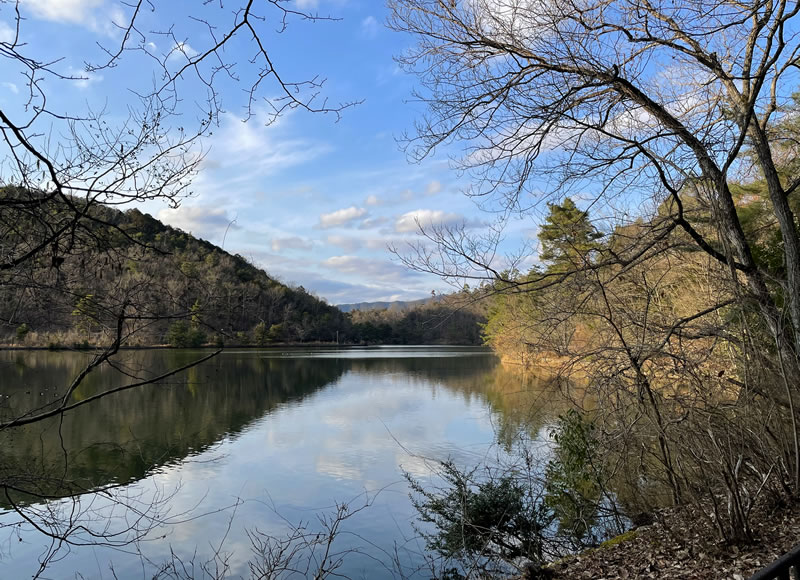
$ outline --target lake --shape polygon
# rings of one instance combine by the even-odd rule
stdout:
[[[532,431],[544,433],[552,404],[544,389],[532,394],[530,386],[502,369],[493,354],[484,348],[435,347],[326,348],[227,350],[209,361],[157,384],[118,393],[43,422],[0,432],[3,478],[38,494],[38,498],[12,492],[0,501],[0,578],[10,578],[134,578],[170,577],[169,562],[190,566],[188,577],[206,577],[200,565],[217,554],[210,571],[221,570],[229,577],[249,577],[255,532],[285,539],[301,525],[314,538],[322,529],[321,517],[332,517],[338,504],[346,501],[350,512],[365,507],[342,522],[333,550],[341,555],[340,574],[353,578],[425,577],[424,543],[414,530],[416,518],[403,472],[425,481],[431,477],[431,461],[451,458],[460,465],[477,465],[491,455],[504,452],[498,443],[523,420],[533,420]],[[0,416],[4,419],[22,415],[57,399],[91,356],[88,352],[4,351],[0,353]],[[71,397],[75,400],[184,365],[208,352],[183,350],[149,350],[123,352],[114,368],[104,367],[89,375]],[[77,545],[67,545],[47,537],[9,508],[13,502],[32,515],[33,522],[52,521],[60,534],[70,530]],[[107,535],[99,547],[81,525]]]

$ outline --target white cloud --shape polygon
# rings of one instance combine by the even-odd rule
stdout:
[[[16,34],[16,30],[7,24],[6,22],[0,21],[0,43],[12,43],[15,39]]]
[[[359,208],[355,206],[350,206],[352,207],[342,209],[329,213],[320,215],[318,226],[323,229],[342,226],[349,224],[367,214],[367,210],[364,208]]]
[[[192,47],[188,42],[179,42],[171,48],[168,58],[169,61],[179,61],[188,60],[198,55],[200,53]]]
[[[23,4],[28,7],[36,17],[47,20],[77,24],[89,24],[93,17],[93,13],[104,5],[104,0],[23,0]]]
[[[108,5],[105,0],[22,0],[23,6],[28,8],[34,17],[41,19],[67,24],[71,24],[83,26],[93,31],[98,32],[110,37],[118,36],[128,17],[121,7],[116,3]]]
[[[417,273],[390,261],[371,259],[353,255],[343,255],[341,256],[333,256],[323,261],[322,265],[328,268],[347,274],[357,274],[375,279],[384,281],[389,280],[404,281],[409,279],[418,277]]]
[[[365,219],[358,225],[358,229],[362,230],[373,229],[378,227],[388,222],[390,220],[386,217],[380,216],[382,217],[376,217]]]
[[[318,0],[296,0],[296,4],[298,9],[305,10],[310,9],[314,9],[318,8],[319,2]]]
[[[326,242],[330,245],[338,247],[348,252],[352,252],[361,248],[362,242],[356,238],[338,235],[330,235],[326,237]]]
[[[11,82],[2,82],[2,86],[6,88],[12,92],[13,94],[17,94],[19,93],[19,89],[17,85]]]
[[[271,247],[272,251],[278,253],[284,250],[290,250],[294,249],[299,250],[309,250],[313,248],[313,241],[296,236],[291,237],[273,238],[271,242]]]
[[[417,232],[420,227],[427,228],[432,226],[451,225],[465,222],[464,217],[458,214],[445,212],[441,210],[418,209],[414,211],[408,212],[400,216],[395,222],[394,228],[395,232],[400,233]]]
[[[96,73],[90,73],[86,71],[82,71],[69,67],[69,73],[73,80],[72,81],[75,86],[81,89],[89,88],[92,85],[103,81],[104,76]]]
[[[366,205],[373,206],[380,205],[381,201],[377,196],[373,195],[370,195],[366,198],[365,203]]]
[[[379,23],[374,17],[370,15],[363,19],[361,23],[361,30],[363,35],[368,38],[374,38],[377,36],[379,29]]]
[[[381,250],[386,251],[388,247],[395,246],[399,246],[407,242],[407,238],[398,237],[394,238],[380,237],[370,238],[366,240],[366,247],[372,250]]]
[[[163,209],[158,212],[157,218],[168,224],[207,239],[222,234],[228,229],[238,229],[235,218],[231,218],[225,208],[206,206],[181,206],[174,209]]]
[[[263,176],[313,160],[331,149],[326,145],[306,140],[286,137],[285,126],[276,125],[266,126],[261,117],[244,122],[235,115],[228,113],[223,116],[221,129],[211,138],[211,152],[204,162],[206,169],[228,169],[236,167],[240,168],[239,179],[251,184],[256,176]],[[224,182],[231,183],[230,176],[225,176]]]
[[[434,195],[442,191],[442,184],[438,180],[434,180],[429,182],[426,188],[426,195]]]

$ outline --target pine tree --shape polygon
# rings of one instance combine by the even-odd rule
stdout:
[[[549,213],[540,229],[538,236],[542,249],[540,256],[541,260],[549,264],[549,270],[561,270],[572,267],[579,267],[587,262],[592,251],[599,247],[597,240],[603,236],[594,226],[589,219],[588,212],[580,210],[570,198],[565,198],[562,204],[548,203]]]

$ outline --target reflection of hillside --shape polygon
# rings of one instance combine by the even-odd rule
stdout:
[[[479,396],[488,403],[494,412],[497,422],[497,436],[499,441],[508,442],[521,428],[534,436],[546,425],[553,424],[556,418],[576,403],[582,403],[583,390],[579,385],[547,373],[533,373],[519,368],[496,364],[484,373],[472,375],[446,377],[442,382],[445,386],[468,397]]]
[[[58,483],[63,479],[84,488],[139,479],[155,466],[177,461],[212,445],[227,435],[234,434],[283,403],[301,399],[335,381],[346,368],[345,361],[334,359],[320,359],[311,364],[302,359],[262,358],[256,352],[229,356],[224,354],[163,384],[155,385],[120,393],[65,414],[60,427],[58,418],[0,433],[0,481],[18,481],[23,488],[35,489],[44,494],[62,495],[71,489]],[[41,352],[10,353],[0,353],[0,368],[5,376],[0,414],[4,418],[20,415],[56,398],[87,360],[82,354]],[[124,354],[125,371],[136,373],[145,367],[152,376],[182,365],[198,357],[198,353],[179,351],[138,351]],[[79,399],[131,380],[110,368],[92,375],[74,394]]]
[[[349,371],[357,373],[367,373],[379,375],[395,374],[400,373],[407,375],[411,381],[425,382],[434,381],[469,381],[479,375],[491,371],[497,364],[497,359],[487,351],[467,351],[466,356],[449,356],[435,357],[429,356],[392,358],[390,354],[385,357],[354,358],[349,360]]]
[[[417,357],[412,349],[394,352],[349,350],[342,353],[321,350],[291,353],[250,351],[225,353],[164,383],[116,394],[65,414],[61,424],[57,418],[42,423],[0,432],[0,481],[49,495],[63,495],[75,489],[60,482],[70,481],[80,489],[138,480],[157,466],[177,462],[235,434],[280,405],[298,401],[336,381],[345,373],[391,377],[415,385],[446,389],[470,401],[487,402],[495,413],[502,441],[522,427],[534,433],[567,408],[559,389],[563,383],[506,369],[490,353],[473,350],[462,353],[444,350],[444,356],[432,356],[425,349]],[[89,359],[89,354],[61,352],[5,352],[0,352],[0,372],[4,378],[0,392],[0,420],[20,416],[56,398]],[[152,377],[202,356],[199,351],[128,351],[121,356],[124,372],[141,375],[144,368]],[[78,399],[133,380],[120,372],[107,368],[90,375],[73,396]]]
[[[545,371],[539,373],[526,371],[521,368],[499,364],[497,358],[489,354],[468,356],[406,359],[400,358],[366,358],[353,360],[349,368],[351,372],[381,375],[389,373],[403,373],[408,383],[439,384],[470,401],[477,397],[490,405],[498,421],[498,437],[504,442],[521,428],[535,435],[543,426],[553,423],[556,418],[577,403],[582,404],[584,393],[580,385],[555,376]]]
[[[536,435],[544,426],[553,425],[558,416],[573,408],[576,403],[583,404],[584,390],[580,385],[546,372],[537,373],[524,370],[518,367],[510,367],[497,365],[486,391],[486,398],[499,417],[498,436],[499,441],[507,442],[522,428],[532,435]]]

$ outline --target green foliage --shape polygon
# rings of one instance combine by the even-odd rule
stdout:
[[[206,337],[202,330],[191,325],[185,321],[181,320],[173,323],[170,327],[167,334],[167,342],[172,346],[178,348],[194,348],[202,346],[206,341]]]
[[[549,213],[541,227],[538,236],[542,246],[540,256],[542,260],[551,264],[550,269],[562,269],[567,265],[575,266],[580,265],[587,259],[591,251],[599,247],[597,240],[604,235],[597,231],[589,219],[588,212],[579,210],[575,204],[570,198],[566,198],[561,205],[552,203],[548,204]]]
[[[760,266],[770,272],[773,276],[780,277],[785,275],[784,254],[784,244],[780,231],[773,214],[767,201],[768,196],[765,183],[761,180],[744,185],[735,185],[731,188],[737,204],[737,213],[746,236],[751,245],[751,250],[754,258]]]
[[[443,487],[431,490],[406,473],[406,477],[413,492],[412,501],[422,521],[432,525],[435,531],[419,530],[427,542],[427,548],[444,557],[447,561],[454,560],[470,566],[478,566],[487,571],[498,571],[515,567],[518,559],[525,559],[536,566],[543,563],[543,533],[553,520],[550,511],[530,488],[525,478],[517,478],[513,472],[494,473],[489,471],[482,472],[479,479],[477,470],[463,471],[451,461],[444,461],[438,473],[444,480]]]
[[[18,343],[24,343],[25,339],[29,332],[29,328],[26,323],[22,323],[17,327],[16,332],[16,339]]]
[[[602,490],[601,470],[598,466],[598,441],[596,437],[594,424],[587,420],[576,410],[572,409],[559,418],[557,427],[551,432],[551,436],[557,445],[546,469],[545,502],[553,511],[559,522],[559,529],[582,544],[592,545],[597,544],[591,533],[597,518],[597,512]]]
[[[537,266],[525,274],[515,271],[503,272],[503,279],[508,282],[496,282],[493,287],[493,299],[483,331],[484,341],[503,356],[524,365],[535,364],[538,355],[544,352],[549,355],[567,350],[576,328],[576,318],[564,315],[572,310],[577,299],[579,283],[585,278],[586,266],[596,261],[593,254],[603,249],[603,244],[599,241],[603,236],[590,221],[588,212],[580,210],[569,197],[560,204],[548,203],[549,212],[538,234],[541,245],[540,258],[547,263],[546,269]],[[567,283],[550,285],[555,279],[546,275],[553,273],[572,273]],[[558,304],[563,311],[554,317],[548,311],[553,304]]]
[[[271,325],[267,334],[267,342],[277,342],[282,340],[285,336],[285,329],[283,324],[280,323]]]
[[[201,315],[202,307],[198,298],[194,303],[190,310],[191,314],[191,322],[193,326],[197,326],[201,321]]]
[[[264,321],[260,321],[253,329],[253,338],[256,345],[260,346],[264,346],[269,343],[268,334],[268,327]]]
[[[90,293],[78,299],[72,312],[72,315],[75,319],[75,325],[78,330],[86,334],[90,332],[97,318],[97,309],[94,300],[94,296]]]
[[[502,355],[507,356],[523,364],[527,362],[528,345],[537,342],[536,335],[535,323],[540,317],[540,293],[534,291],[521,293],[503,293],[503,284],[499,283],[495,285],[497,291],[488,310],[487,322],[482,328],[482,335],[485,342],[492,346],[494,350]],[[524,283],[539,273],[533,271],[526,276],[516,275],[513,280]]]
[[[188,261],[183,261],[179,266],[180,270],[186,277],[191,278],[197,278],[198,269],[197,265],[193,263]]]

